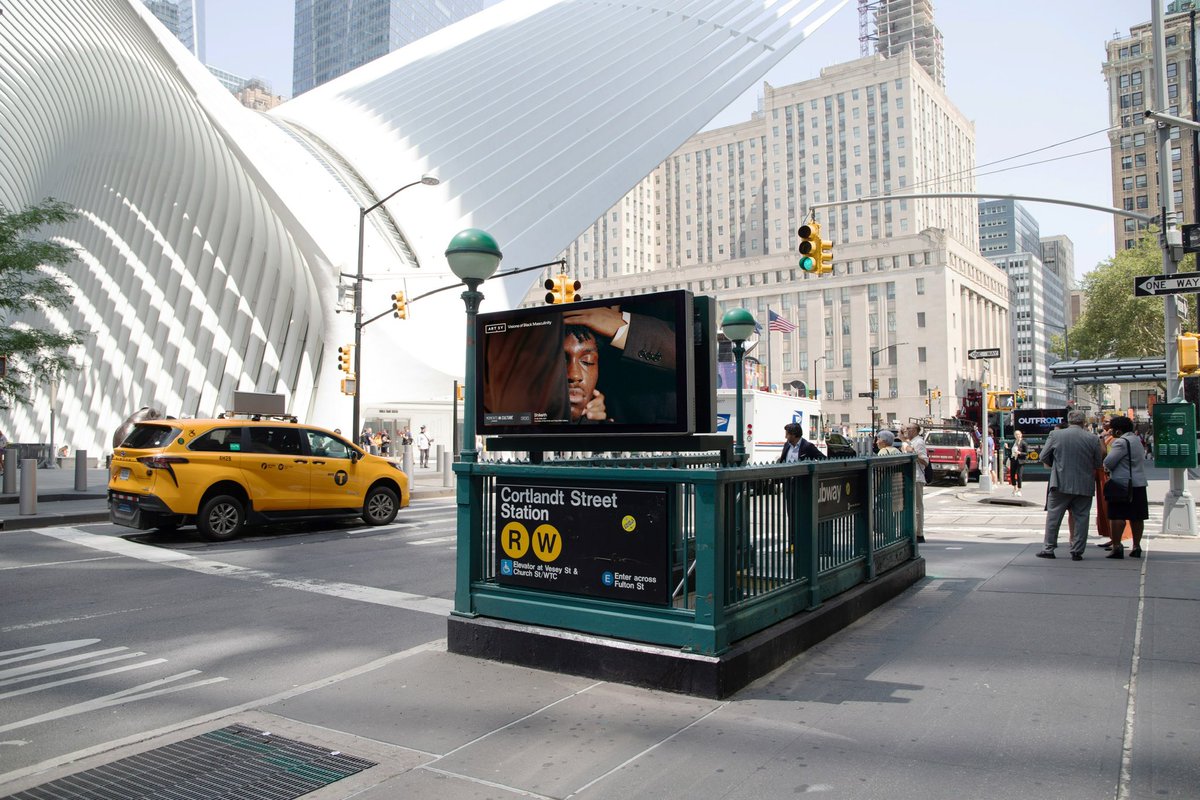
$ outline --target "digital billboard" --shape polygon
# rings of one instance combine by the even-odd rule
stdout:
[[[681,434],[696,432],[696,395],[694,302],[690,292],[674,291],[481,314],[477,318],[476,341],[479,349],[477,427],[481,435],[497,435],[670,433]],[[712,430],[709,422],[700,429]],[[713,416],[709,406],[703,413]]]

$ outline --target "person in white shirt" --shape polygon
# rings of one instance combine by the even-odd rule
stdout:
[[[426,426],[421,426],[417,439],[417,444],[420,456],[420,461],[419,466],[423,468],[428,468],[429,453],[433,438],[427,435],[426,430]]]
[[[904,438],[903,453],[915,453],[917,457],[914,493],[917,542],[925,542],[923,533],[924,511],[923,494],[926,484],[925,468],[929,463],[929,457],[925,442],[921,434],[921,426],[916,423],[909,423],[901,431]]]

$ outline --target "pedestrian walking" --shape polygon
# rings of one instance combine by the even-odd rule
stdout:
[[[424,468],[428,468],[429,454],[430,448],[434,440],[426,432],[426,426],[422,425],[417,438],[417,445],[420,455],[420,467]]]
[[[1102,468],[1095,471],[1095,495],[1097,535],[1104,540],[1100,545],[1107,547],[1111,539],[1111,528],[1107,512],[1107,503],[1105,497],[1104,487],[1108,477]],[[1112,417],[1106,416],[1101,421],[1101,429],[1098,435],[1102,448],[1102,453],[1107,456],[1113,437],[1111,426]]]
[[[1083,428],[1085,413],[1076,409],[1068,412],[1067,427],[1052,431],[1041,451],[1041,460],[1050,470],[1043,550],[1036,554],[1040,558],[1055,558],[1060,526],[1064,515],[1069,509],[1073,516],[1070,537],[1071,560],[1080,561],[1085,548],[1089,526],[1088,522],[1095,489],[1095,473],[1104,463],[1104,454],[1099,440]]]
[[[1103,463],[1104,469],[1108,474],[1106,489],[1107,510],[1111,531],[1110,553],[1107,558],[1120,559],[1124,557],[1123,537],[1127,521],[1132,535],[1132,548],[1129,555],[1136,558],[1142,555],[1140,544],[1144,528],[1144,522],[1148,517],[1147,480],[1144,469],[1145,453],[1140,439],[1133,431],[1133,422],[1123,415],[1112,418],[1111,427],[1114,437]]]
[[[1023,434],[1020,430],[1015,430],[1013,442],[1009,446],[1008,463],[1009,477],[1013,496],[1021,496],[1022,482],[1022,471],[1028,451],[1028,444],[1024,441]]]
[[[384,429],[380,434],[380,455],[386,458],[390,456],[391,439],[389,433]]]
[[[917,542],[921,543],[925,541],[923,533],[924,513],[923,493],[927,483],[926,470],[930,462],[924,438],[921,434],[921,426],[917,423],[911,422],[901,430],[904,441],[902,452],[916,454],[917,458],[915,473],[914,498]]]

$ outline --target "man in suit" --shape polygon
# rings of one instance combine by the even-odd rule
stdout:
[[[1044,538],[1044,548],[1036,557],[1054,559],[1062,517],[1069,509],[1073,518],[1073,525],[1070,535],[1070,549],[1072,560],[1079,561],[1086,546],[1089,524],[1089,516],[1095,489],[1095,472],[1103,465],[1104,455],[1099,439],[1083,428],[1084,412],[1072,409],[1067,416],[1067,426],[1051,432],[1040,452],[1040,461],[1051,468],[1047,498],[1047,514]]]
[[[803,429],[801,425],[793,422],[784,426],[786,440],[778,461],[780,463],[811,459],[818,460],[828,458],[813,443],[803,438]]]

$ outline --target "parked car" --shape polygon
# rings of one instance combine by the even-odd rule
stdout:
[[[966,429],[931,429],[924,433],[924,437],[935,479],[945,477],[955,478],[959,486],[966,486],[971,477],[978,474],[978,453],[972,434]]]
[[[853,443],[849,438],[841,434],[835,433],[830,433],[825,436],[826,454],[830,457],[838,458],[843,457],[854,457],[858,455]]]
[[[212,419],[162,419],[137,422],[112,455],[108,490],[110,521],[130,528],[168,530],[194,522],[205,540],[222,541],[238,537],[246,525],[329,517],[361,516],[368,525],[387,525],[409,501],[408,478],[395,463],[369,454],[337,434],[321,428],[296,423],[293,418],[222,418]]]

